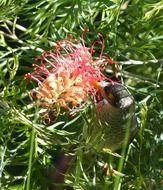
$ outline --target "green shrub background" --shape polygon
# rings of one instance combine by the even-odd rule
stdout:
[[[5,190],[32,190],[47,190],[48,179],[44,175],[46,168],[50,166],[57,150],[62,149],[68,152],[69,144],[79,144],[76,153],[77,157],[75,161],[73,174],[67,177],[67,183],[75,189],[94,190],[106,190],[111,189],[116,190],[120,189],[125,190],[159,190],[163,189],[163,104],[163,0],[91,0],[58,0],[1,0],[0,3],[0,189]],[[30,89],[34,88],[36,84],[32,83],[27,85],[23,75],[32,71],[32,64],[35,58],[44,50],[52,49],[57,40],[65,39],[70,34],[76,39],[80,40],[82,32],[85,28],[89,28],[90,32],[86,37],[86,44],[89,48],[93,40],[95,40],[98,32],[103,33],[105,40],[105,48],[104,52],[115,60],[121,62],[123,66],[121,73],[123,80],[136,99],[139,132],[134,142],[130,145],[124,166],[119,165],[122,159],[108,153],[100,152],[96,153],[97,159],[92,159],[83,149],[84,144],[80,144],[74,137],[74,132],[80,132],[80,118],[73,121],[69,121],[63,116],[60,120],[51,126],[45,127],[41,121],[38,113],[38,109],[34,107],[29,96]],[[125,176],[118,175],[114,176],[107,175],[103,175],[100,164],[104,162],[113,163],[113,167],[119,169]],[[63,124],[61,121],[66,122],[68,127],[63,130],[59,127]],[[55,140],[60,138],[60,144]]]

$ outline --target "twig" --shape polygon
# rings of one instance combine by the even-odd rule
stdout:
[[[156,60],[149,60],[142,62],[144,61],[140,61],[129,59],[131,60],[125,61],[118,61],[118,63],[120,63],[122,65],[137,65],[152,64],[163,64],[163,58]]]
[[[26,28],[20,25],[15,23],[15,25],[14,23],[15,28],[19,29],[21,31],[26,32],[28,30]],[[13,22],[12,22],[9,20],[5,20],[5,22],[11,26],[13,26]]]

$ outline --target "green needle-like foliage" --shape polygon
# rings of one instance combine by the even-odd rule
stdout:
[[[106,190],[110,189],[117,190],[148,190],[161,189],[163,185],[163,169],[162,171],[163,160],[163,74],[163,0],[62,0],[12,0],[8,1],[2,0],[0,2],[0,189],[5,190],[46,190],[51,180],[48,177],[48,171],[52,166],[56,164],[57,156],[60,151],[73,155],[73,160],[72,165],[65,177],[65,184],[76,190],[82,189],[87,190]],[[74,39],[81,40],[82,31],[86,28],[90,30],[84,38],[86,46],[91,47],[92,42],[96,40],[99,32],[103,34],[105,39],[105,46],[104,53],[112,57],[115,61],[119,61],[122,66],[120,73],[122,80],[134,96],[136,101],[139,130],[138,134],[132,143],[126,149],[116,153],[112,153],[108,150],[100,150],[95,148],[98,142],[94,141],[95,147],[89,145],[89,139],[85,138],[86,133],[92,121],[90,107],[92,106],[91,99],[87,107],[82,108],[77,115],[71,118],[61,111],[60,116],[52,123],[47,125],[40,115],[40,109],[33,102],[29,92],[31,89],[36,88],[36,83],[29,82],[24,79],[25,74],[32,71],[32,65],[35,61],[35,58],[40,55],[43,51],[52,49],[58,40],[66,39],[69,36],[73,36]],[[108,172],[104,172],[104,165],[107,163],[110,168]]]

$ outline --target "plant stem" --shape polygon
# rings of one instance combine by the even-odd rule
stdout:
[[[34,146],[35,134],[36,133],[34,127],[32,128],[31,139],[30,147],[29,158],[28,168],[27,177],[27,181],[26,190],[31,190],[30,186],[31,180],[31,175],[32,163],[34,150]]]

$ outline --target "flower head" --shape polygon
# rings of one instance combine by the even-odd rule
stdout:
[[[25,77],[33,80],[38,83],[38,87],[35,91],[35,97],[37,100],[37,105],[38,105],[47,109],[54,109],[58,115],[61,108],[62,107],[69,110],[78,106],[87,100],[88,96],[92,93],[95,97],[96,89],[96,83],[107,79],[103,72],[104,66],[107,64],[113,63],[111,59],[101,54],[98,58],[94,59],[92,55],[93,48],[89,48],[85,47],[82,43],[76,41],[70,40],[63,40],[58,42],[54,51],[43,52],[41,56],[36,59],[41,62],[40,65],[33,64],[34,72],[26,74]]]

